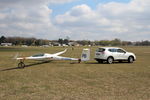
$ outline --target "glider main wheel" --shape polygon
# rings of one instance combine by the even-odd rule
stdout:
[[[24,68],[25,66],[26,65],[22,62],[21,62],[19,63],[18,64],[18,68]]]

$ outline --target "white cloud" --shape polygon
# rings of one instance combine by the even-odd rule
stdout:
[[[37,6],[45,4],[59,4],[69,2],[76,1],[74,0],[0,0],[0,8],[14,7],[25,6],[23,7],[29,6],[27,7],[32,6]]]
[[[78,38],[75,39],[81,39],[86,37],[88,39],[105,39],[116,38],[120,38],[124,40],[137,40],[138,37],[138,40],[141,36],[141,40],[144,39],[150,39],[150,30],[147,26],[149,25],[150,21],[150,1],[148,0],[143,0],[145,1],[139,0],[132,0],[131,2],[127,3],[122,3],[112,2],[104,4],[99,4],[96,10],[92,10],[89,6],[85,5],[86,4],[76,6],[64,14],[62,15],[58,15],[56,18],[56,24],[61,28],[67,30],[69,30],[74,33],[74,34],[71,35]],[[84,37],[76,37],[81,35],[78,34],[85,34]]]
[[[149,39],[150,41],[150,24],[149,26],[150,20],[150,0],[132,0],[131,2],[127,3],[123,3],[111,2],[103,4],[98,4],[96,9],[94,10],[89,6],[85,4],[75,6],[63,14],[61,15],[57,15],[56,17],[52,18],[52,16],[53,10],[48,7],[48,5],[54,4],[56,5],[62,3],[71,2],[76,0],[0,0],[0,32],[2,35],[11,36],[29,36],[41,38],[53,39],[57,39],[60,37],[64,37],[68,36],[72,39],[88,39],[92,40],[107,39],[120,38],[124,40],[136,40]]]
[[[104,19],[97,19],[100,17],[95,13],[97,12],[95,12],[88,6],[84,4],[82,5],[76,6],[71,9],[71,10],[67,12],[63,15],[60,15],[56,16],[56,24],[61,27],[62,25],[62,27],[66,27],[79,28],[87,26],[91,26],[91,24],[95,24],[94,25],[98,22],[96,21],[100,21],[104,23],[108,21],[107,20],[103,18]]]
[[[42,0],[38,0],[35,2],[35,0],[30,0],[32,1],[30,2],[34,2],[36,6],[28,6],[27,5],[25,2],[29,3],[29,0],[28,2],[24,0],[24,1],[15,0],[13,3],[7,0],[5,1],[0,1],[0,5],[2,3],[6,3],[6,6],[8,3],[8,6],[3,7],[0,11],[0,32],[2,35],[9,36],[17,36],[34,37],[43,38],[41,37],[42,35],[44,39],[45,38],[49,35],[49,36],[52,35],[48,33],[55,31],[55,28],[52,23],[50,17],[51,17],[52,9],[49,9],[47,5],[38,3]],[[21,4],[22,2],[23,6],[19,5],[19,3]],[[24,3],[26,4],[23,4]]]

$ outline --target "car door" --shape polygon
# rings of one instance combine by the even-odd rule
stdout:
[[[125,51],[122,49],[117,49],[117,55],[118,59],[122,60],[126,59],[126,51]]]
[[[109,51],[111,55],[108,56],[113,56],[114,60],[118,59],[118,56],[117,49],[113,48],[107,50]]]

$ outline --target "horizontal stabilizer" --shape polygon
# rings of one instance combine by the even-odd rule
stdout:
[[[62,54],[66,52],[67,50],[66,48],[65,50],[54,54],[53,55],[57,56]]]

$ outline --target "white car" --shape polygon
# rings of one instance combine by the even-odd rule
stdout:
[[[136,57],[134,53],[128,52],[121,48],[115,47],[100,47],[102,48],[98,48],[95,53],[95,60],[99,62],[97,63],[102,63],[104,61],[108,61],[106,62],[110,64],[114,62],[112,61],[121,61],[119,62],[124,61],[128,61],[130,63],[134,63],[132,62],[136,60]]]

